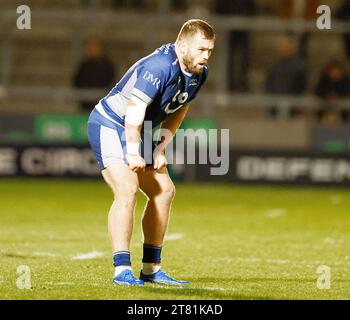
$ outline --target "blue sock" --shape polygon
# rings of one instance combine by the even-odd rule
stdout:
[[[145,244],[143,244],[143,257],[142,262],[145,263],[155,263],[160,264],[161,260],[161,252],[162,248],[161,246],[157,246]]]
[[[113,262],[114,267],[123,266],[131,266],[130,253],[129,251],[118,251],[113,254],[113,258],[114,264]]]

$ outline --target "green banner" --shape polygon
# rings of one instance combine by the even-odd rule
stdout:
[[[88,115],[38,115],[35,120],[35,136],[38,141],[45,142],[68,142],[87,143],[87,125]]]
[[[217,126],[214,120],[205,118],[201,118],[197,119],[184,119],[180,127],[180,129],[188,130],[188,129],[196,131],[198,133],[197,129],[198,130],[203,130],[205,131],[205,135],[207,139],[206,141],[208,145],[209,144],[211,143],[210,139],[211,137],[209,133],[211,128],[212,129],[217,129]],[[213,138],[216,139],[216,138],[217,137]]]

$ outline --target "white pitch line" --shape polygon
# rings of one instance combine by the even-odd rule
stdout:
[[[163,285],[159,284],[154,286],[156,287],[169,290],[176,290],[180,289],[185,290],[198,290],[217,291],[236,291],[236,289],[232,288],[232,289],[217,287],[199,287],[197,288],[191,287],[187,285],[179,286],[181,285],[177,286]]]
[[[282,208],[276,208],[268,210],[265,212],[265,216],[268,218],[272,218],[270,219],[277,218],[283,216],[287,214],[287,210]]]
[[[170,241],[178,240],[184,237],[184,234],[180,233],[172,233],[174,234],[169,234],[165,236],[165,240]]]
[[[202,289],[210,291],[235,291],[235,289],[233,288],[230,289],[218,287],[202,287],[197,289]]]
[[[41,252],[34,252],[33,254],[36,256],[40,256],[53,257],[57,257],[62,255],[56,253],[52,253],[48,252],[49,253]]]
[[[60,282],[54,283],[56,282],[46,282],[47,285],[63,286],[75,285],[75,283],[71,282]]]
[[[91,251],[93,252],[85,253],[81,253],[76,255],[72,257],[71,256],[71,260],[80,260],[95,259],[104,256],[105,254],[101,252],[95,251]]]

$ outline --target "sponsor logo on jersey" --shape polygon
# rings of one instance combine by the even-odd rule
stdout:
[[[168,54],[169,52],[170,46],[172,45],[168,44],[163,47],[165,47],[164,52],[164,54]]]
[[[147,70],[146,71],[143,76],[143,80],[144,79],[149,82],[158,89],[159,89],[160,81],[160,80]]]
[[[196,79],[191,79],[189,83],[189,86],[197,86],[198,84],[198,80]]]

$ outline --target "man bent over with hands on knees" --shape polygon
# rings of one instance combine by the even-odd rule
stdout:
[[[111,91],[95,107],[88,120],[88,137],[105,181],[111,188],[114,194],[114,200],[109,212],[108,221],[109,234],[112,244],[114,265],[115,269],[113,283],[120,285],[142,285],[146,282],[181,285],[189,282],[172,279],[160,268],[161,252],[168,223],[171,204],[175,189],[166,167],[165,149],[178,129],[188,110],[188,103],[194,99],[208,75],[207,62],[214,48],[215,34],[213,29],[206,21],[193,19],[184,23],[174,44],[170,43],[162,46],[133,65]],[[144,237],[142,267],[139,280],[136,279],[131,268],[130,247],[137,194],[139,187],[148,199],[141,222]],[[156,144],[146,148],[146,136],[142,133],[146,121],[151,122],[153,128],[160,124],[161,132],[166,132]],[[147,165],[145,159],[151,159]]]

